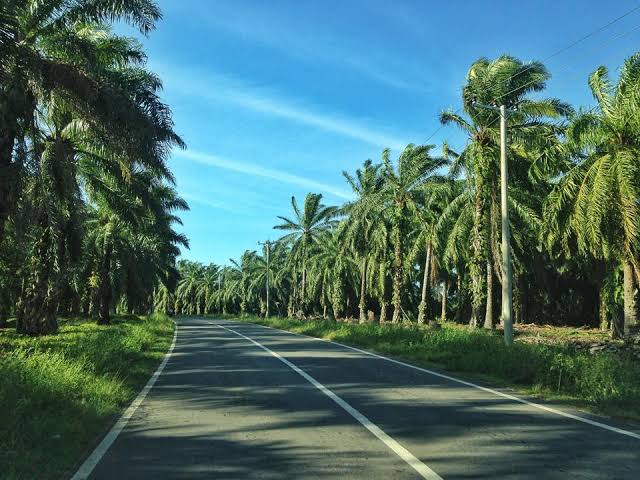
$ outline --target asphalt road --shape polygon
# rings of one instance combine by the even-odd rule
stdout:
[[[180,319],[175,348],[162,374],[119,436],[93,470],[91,479],[236,479],[317,478],[354,479],[475,478],[640,479],[640,439],[549,412],[492,393],[333,344],[251,324],[223,320]],[[567,412],[633,432],[628,426],[564,409]]]

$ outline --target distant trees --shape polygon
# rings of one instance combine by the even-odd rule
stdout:
[[[508,119],[509,200],[515,282],[514,301],[516,320],[572,324],[610,324],[613,335],[631,338],[639,333],[637,321],[639,204],[640,78],[639,55],[627,59],[614,86],[602,66],[588,80],[598,104],[594,110],[576,112],[562,101],[531,95],[543,90],[550,75],[542,64],[504,56],[494,60],[480,59],[471,66],[462,93],[462,114],[442,112],[441,122],[459,127],[467,136],[466,146],[458,153],[445,144],[440,155],[434,155],[434,145],[409,145],[394,163],[386,149],[379,164],[368,160],[353,174],[342,173],[354,192],[354,199],[339,207],[323,207],[320,194],[308,194],[302,210],[293,199],[294,217],[275,227],[289,232],[272,246],[280,258],[267,273],[264,252],[249,251],[242,256],[241,269],[223,268],[225,281],[220,283],[219,295],[228,300],[225,311],[263,313],[265,274],[272,280],[271,300],[294,316],[354,317],[363,323],[373,311],[378,321],[387,321],[388,303],[393,304],[392,322],[436,320],[440,309],[440,318],[492,328],[497,324],[493,307],[500,299],[500,289],[493,286],[503,280],[500,262],[499,169],[499,115],[490,107],[505,104],[511,112]],[[252,289],[242,289],[241,276]],[[185,276],[192,267],[184,263]]]

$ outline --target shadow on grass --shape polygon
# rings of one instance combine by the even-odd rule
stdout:
[[[58,478],[80,459],[95,437],[104,430],[147,380],[165,353],[171,340],[173,325],[169,318],[149,320],[136,318],[127,320],[119,320],[112,326],[98,327],[93,321],[78,319],[62,320],[60,331],[56,334],[38,337],[26,337],[7,332],[0,335],[0,377],[2,381],[0,392],[0,409],[7,418],[0,423],[0,469],[2,478]]]

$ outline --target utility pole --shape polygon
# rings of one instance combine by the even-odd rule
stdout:
[[[494,106],[474,103],[475,106],[499,112],[500,118],[500,162],[501,202],[502,270],[503,275],[502,282],[502,304],[501,315],[504,331],[504,340],[506,345],[509,346],[513,344],[513,317],[512,294],[512,273],[509,220],[508,203],[508,174],[507,151],[506,147],[507,139],[507,122],[508,112],[505,105],[502,105],[498,108]]]
[[[218,292],[219,296],[218,300],[219,308],[219,313],[222,313],[222,306],[221,287],[221,271],[219,271],[218,274]]]
[[[270,247],[271,243],[268,239],[266,242],[259,242],[260,245],[266,246],[266,311],[265,318],[269,318],[269,284],[270,262]]]
[[[508,167],[506,151],[506,144],[507,114],[505,105],[500,105],[500,135],[501,143],[500,147],[501,187],[501,205],[502,263],[503,271],[502,294],[502,317],[504,332],[504,340],[506,345],[512,345],[513,341],[513,316],[512,293],[512,270],[510,246],[510,233],[508,203]]]

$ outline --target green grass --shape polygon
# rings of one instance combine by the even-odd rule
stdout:
[[[518,340],[511,348],[505,346],[501,336],[495,332],[446,324],[440,330],[408,325],[338,323],[329,321],[301,321],[293,319],[270,319],[247,317],[242,320],[339,342],[404,359],[420,365],[433,366],[518,389],[526,393],[553,399],[616,417],[640,420],[640,364],[628,354],[605,353],[594,355],[578,351],[570,345],[559,341],[544,343],[530,343]]]
[[[55,479],[65,477],[90,452],[99,436],[108,428],[146,382],[168,349],[173,335],[173,322],[163,314],[147,317],[116,317],[112,326],[100,327],[89,321],[76,319],[61,321],[60,333],[34,338],[20,336],[11,331],[0,331],[0,464],[0,477],[4,479]]]

